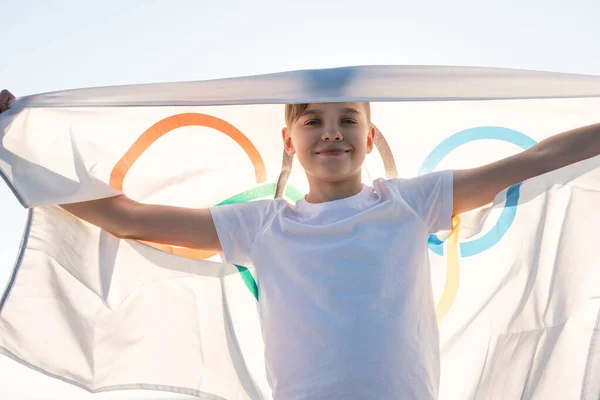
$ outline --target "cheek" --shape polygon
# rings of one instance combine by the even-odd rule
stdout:
[[[299,152],[309,152],[313,150],[318,143],[320,137],[315,136],[317,135],[312,135],[307,132],[305,134],[296,136],[293,141],[295,149]]]
[[[312,153],[310,144],[305,140],[296,140],[293,142],[295,153],[295,157],[297,157],[301,162],[305,160],[306,160],[312,156]]]

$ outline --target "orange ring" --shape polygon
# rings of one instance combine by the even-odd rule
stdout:
[[[266,169],[261,155],[249,139],[239,130],[228,122],[213,116],[197,113],[185,113],[170,116],[159,121],[146,130],[132,145],[122,158],[116,164],[111,172],[109,183],[110,186],[122,192],[124,180],[131,167],[148,148],[161,137],[174,129],[187,126],[202,126],[218,130],[233,139],[243,149],[250,159],[255,169],[256,184],[266,182]],[[165,245],[151,242],[140,241],[150,246],[168,253],[191,259],[207,259],[219,253],[217,252]]]

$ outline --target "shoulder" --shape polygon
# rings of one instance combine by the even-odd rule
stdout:
[[[444,170],[429,173],[415,177],[409,178],[378,179],[375,184],[385,187],[400,194],[410,194],[414,192],[420,192],[420,193],[432,191],[432,190],[447,189],[452,187],[454,174],[452,170]]]
[[[422,219],[430,233],[445,229],[447,229],[450,224],[453,206],[453,170],[446,170],[427,174],[412,178],[406,179],[391,179],[380,182],[398,202],[406,205],[417,215]]]

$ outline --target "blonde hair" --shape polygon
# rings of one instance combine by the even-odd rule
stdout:
[[[305,112],[309,105],[309,103],[305,103],[301,104],[285,104],[285,121],[288,128],[297,120],[299,119],[301,115]],[[362,102],[366,113],[368,123],[371,124],[371,111],[369,102]]]

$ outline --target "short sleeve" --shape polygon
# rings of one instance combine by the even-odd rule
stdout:
[[[444,171],[435,172],[409,179],[395,179],[399,193],[402,198],[423,221],[427,227],[429,233],[433,233],[451,228],[452,213],[453,207],[453,170],[446,170]]]
[[[249,254],[254,241],[267,224],[275,215],[279,208],[285,204],[285,200],[279,199],[274,200],[262,200],[218,206],[210,207],[209,210],[212,216],[222,250],[222,254],[225,262],[233,264],[246,264],[250,263]]]

